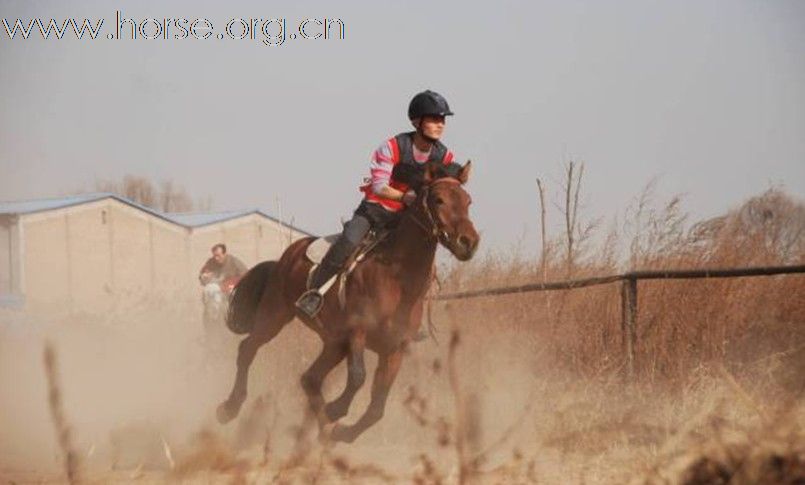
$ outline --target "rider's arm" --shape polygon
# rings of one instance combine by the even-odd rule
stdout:
[[[387,199],[398,201],[403,200],[404,192],[398,190],[393,188],[388,185],[384,185],[376,188],[373,184],[373,192],[377,195]]]
[[[381,197],[393,200],[400,200],[403,194],[399,191],[389,186],[389,184],[394,166],[392,151],[389,140],[379,146],[373,154],[370,165],[371,182],[371,186],[373,193]]]
[[[210,269],[211,259],[208,259],[202,267],[199,272],[199,281],[202,286],[206,285],[209,281],[207,281],[207,273],[209,273]]]
[[[370,166],[372,192],[377,195],[384,198],[397,201],[402,201],[406,193],[389,186],[389,184],[394,166],[391,146],[388,140],[379,146],[373,154]]]
[[[416,199],[416,195],[415,191],[411,190],[407,192],[403,192],[393,188],[389,186],[385,186],[381,188],[381,192],[379,193],[375,191],[376,194],[388,199],[400,201],[407,205],[411,205]]]

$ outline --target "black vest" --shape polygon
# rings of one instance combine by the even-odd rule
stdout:
[[[413,143],[414,131],[397,134],[395,138],[398,147],[400,159],[398,163],[412,164],[416,166],[420,166],[424,171],[424,165],[416,162],[413,155]],[[434,162],[442,162],[447,152],[447,147],[438,140],[433,142],[427,163]]]
[[[437,141],[432,144],[428,160],[424,163],[420,163],[415,160],[413,154],[413,132],[399,134],[395,136],[399,154],[399,159],[393,169],[391,177],[391,186],[396,189],[404,191],[410,189],[419,190],[424,179],[425,165],[433,163],[441,165],[446,155],[448,150],[441,142]]]

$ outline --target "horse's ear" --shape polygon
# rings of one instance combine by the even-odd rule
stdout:
[[[469,159],[466,164],[460,169],[458,176],[458,180],[462,183],[460,184],[465,184],[469,179],[471,172],[472,167],[472,163]]]

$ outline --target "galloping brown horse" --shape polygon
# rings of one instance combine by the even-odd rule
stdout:
[[[384,243],[373,251],[350,275],[346,284],[346,299],[343,309],[334,290],[327,294],[318,322],[301,317],[303,323],[317,333],[323,342],[323,351],[301,377],[301,384],[308,398],[311,410],[331,440],[351,442],[383,416],[387,396],[399,369],[405,345],[415,336],[421,324],[425,296],[432,280],[435,253],[439,242],[461,261],[469,260],[477,248],[479,237],[468,215],[471,199],[463,187],[469,177],[472,163],[468,162],[454,176],[450,176],[438,166],[427,166],[417,202],[404,212],[399,223]],[[304,255],[313,238],[298,240],[288,247],[278,262],[264,262],[252,269],[240,282],[233,298],[229,325],[249,331],[249,335],[240,343],[235,383],[230,395],[217,409],[217,418],[223,424],[235,418],[246,397],[248,370],[258,349],[278,334],[282,328],[296,316],[295,301],[305,291],[307,277],[312,264]],[[353,425],[342,425],[335,422],[346,415],[353,398],[364,382],[366,374],[363,355],[365,347],[376,352],[379,358],[371,392],[371,403],[361,418]],[[326,404],[321,392],[324,379],[345,357],[348,363],[347,384],[340,397]]]

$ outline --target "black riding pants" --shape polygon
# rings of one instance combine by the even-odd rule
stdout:
[[[383,229],[397,222],[399,217],[399,213],[386,210],[379,204],[367,202],[365,199],[354,212],[352,219],[345,224],[342,237],[349,241],[352,246],[356,246],[362,241],[364,237],[370,229]]]

